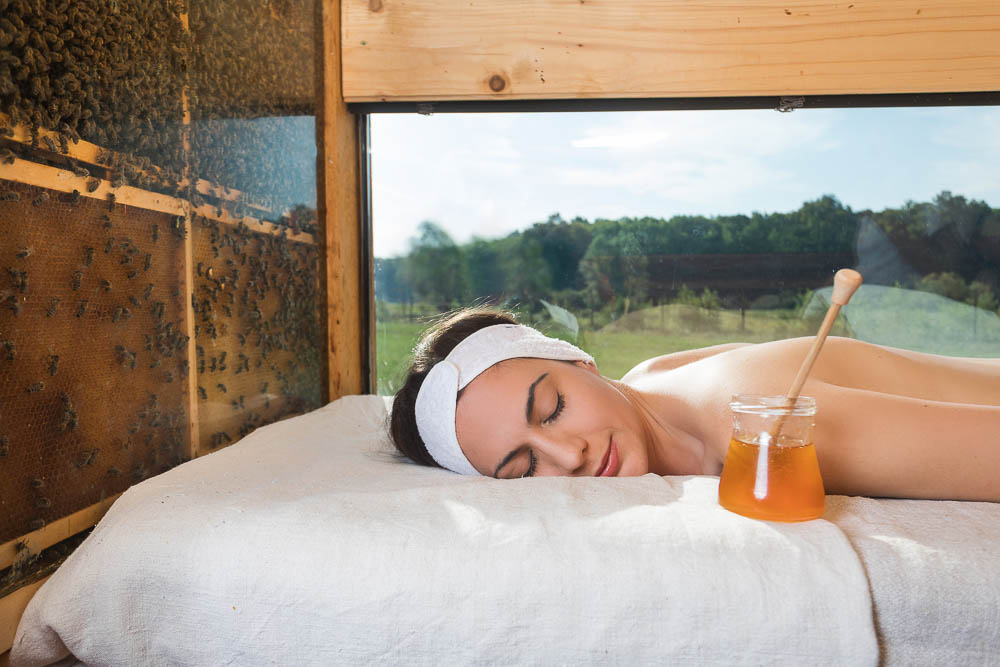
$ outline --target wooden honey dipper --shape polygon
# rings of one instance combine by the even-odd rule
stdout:
[[[778,445],[778,438],[785,422],[794,407],[803,386],[842,306],[846,305],[854,293],[862,283],[862,276],[856,271],[849,269],[841,269],[835,274],[830,306],[821,325],[816,337],[793,382],[791,387],[785,397],[785,411],[779,414],[777,419],[771,429],[761,436],[759,446],[753,495],[760,501],[768,495],[768,449],[770,445]]]
[[[786,396],[786,409],[792,409],[827,337],[842,306],[846,305],[862,283],[862,275],[854,270],[845,268],[840,270],[835,274],[830,306],[820,327],[812,346],[802,364]],[[777,443],[780,432],[788,413],[781,414],[770,432],[772,443]]]

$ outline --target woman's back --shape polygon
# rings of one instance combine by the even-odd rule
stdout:
[[[829,336],[810,374],[810,381],[819,381],[834,385],[929,400],[986,405],[1000,405],[1000,359],[982,359],[949,357],[880,346],[848,338]],[[658,382],[673,381],[663,374],[670,371],[676,381],[695,387],[705,387],[713,393],[737,393],[784,394],[790,386],[813,341],[812,336],[751,345],[726,346],[718,353],[678,366],[670,360],[677,355],[667,355],[642,364],[622,379],[631,385],[653,388]]]
[[[1000,360],[943,357],[878,346],[846,338],[828,339],[801,393],[817,398],[816,444],[828,492],[879,496],[983,499],[1000,500],[1000,447],[995,438],[1000,429]],[[623,380],[640,393],[654,412],[681,403],[698,417],[695,428],[707,446],[705,473],[718,474],[725,456],[730,428],[728,402],[733,394],[748,393],[782,395],[787,391],[813,339],[799,338],[760,344],[721,348],[720,352],[677,367],[670,355],[650,361],[629,373]]]
[[[829,337],[826,342],[810,374],[811,379],[839,386],[901,396],[948,402],[989,405],[1000,405],[1000,361],[994,360],[948,357],[885,347],[847,338]],[[814,339],[807,337],[779,341],[741,348],[732,352],[733,360],[728,364],[756,368],[757,372],[740,379],[748,384],[746,390],[750,391],[759,375],[766,374],[776,393],[785,393]]]

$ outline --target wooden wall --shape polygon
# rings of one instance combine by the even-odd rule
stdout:
[[[364,101],[685,97],[991,91],[1000,90],[1000,4],[993,0],[852,0],[838,1],[793,0],[735,3],[725,0],[523,0],[496,2],[491,0],[343,0],[343,95],[349,102]]]

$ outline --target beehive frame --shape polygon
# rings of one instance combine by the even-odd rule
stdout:
[[[46,299],[55,317],[72,317],[82,303],[82,318],[93,317],[104,326],[154,317],[164,340],[154,341],[144,360],[139,343],[123,344],[110,363],[131,376],[145,365],[170,376],[167,386],[178,395],[142,401],[142,420],[159,420],[158,427],[172,429],[170,460],[159,460],[160,469],[126,468],[95,449],[77,446],[75,470],[82,474],[100,466],[97,487],[107,486],[106,470],[122,482],[86,506],[60,505],[50,480],[39,474],[32,482],[31,500],[59,516],[0,543],[0,570],[20,563],[94,525],[127,485],[161,469],[228,444],[262,423],[311,408],[344,394],[362,390],[359,252],[356,118],[347,112],[339,93],[339,6],[335,3],[316,3],[316,53],[326,52],[316,68],[317,222],[275,209],[270,201],[252,197],[223,182],[214,183],[148,162],[131,163],[128,182],[121,181],[123,158],[104,146],[14,118],[0,115],[0,126],[9,128],[0,139],[4,153],[0,181],[22,213],[60,210],[90,219],[109,237],[108,251],[91,242],[74,261],[79,268],[68,279],[78,289],[101,298]],[[317,314],[313,326],[296,334],[315,343],[307,369],[309,401],[288,401],[302,386],[283,392],[261,376],[262,364],[288,379],[285,364],[303,364],[302,356],[289,349],[287,332],[257,331],[270,355],[214,354],[204,346],[216,338],[215,314],[239,307],[232,292],[225,302],[226,277],[243,271],[242,282],[258,285],[243,310],[264,320],[272,316],[294,324],[294,308]],[[47,315],[41,311],[38,275],[51,269],[51,244],[37,235],[11,240],[9,264],[43,262],[23,272],[34,279],[27,295],[4,293],[17,318],[31,315],[44,321]],[[78,401],[54,386],[65,381],[72,354],[46,354],[56,360],[52,377],[39,382],[55,407],[57,435],[85,439]],[[42,580],[34,576],[15,582],[20,588],[0,599],[0,653],[8,648],[22,608]],[[139,281],[162,262],[149,259],[165,242],[175,243],[174,256],[163,269],[164,295],[156,306],[156,292],[139,290]],[[301,290],[265,290],[274,280],[274,265],[282,263]],[[255,389],[242,392],[231,379],[208,386],[197,378],[228,364],[229,376]],[[181,90],[184,129],[191,123],[187,86]],[[275,258],[254,263],[253,247],[265,247]],[[125,431],[140,437],[147,425],[136,418]],[[19,362],[39,355],[22,342]],[[230,326],[229,338],[252,336],[248,330]],[[191,150],[189,131],[181,129],[184,156]],[[205,401],[213,390],[226,400]],[[172,188],[146,186],[176,180]],[[97,303],[120,294],[115,305]],[[32,209],[34,199],[44,199],[42,208]],[[280,404],[284,407],[268,416],[266,410]],[[187,29],[187,15],[180,10],[179,17]],[[34,397],[32,382],[24,395]],[[3,410],[8,420],[17,410]],[[11,273],[14,288],[21,278]],[[156,450],[157,439],[146,442]]]

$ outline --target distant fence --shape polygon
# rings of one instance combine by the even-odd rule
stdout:
[[[683,285],[693,290],[709,288],[721,293],[739,293],[753,295],[785,289],[814,289],[832,284],[833,275],[839,268],[855,266],[856,258],[853,253],[756,253],[752,254],[676,254],[647,256],[646,274],[649,278],[648,290],[651,298],[670,296]]]

